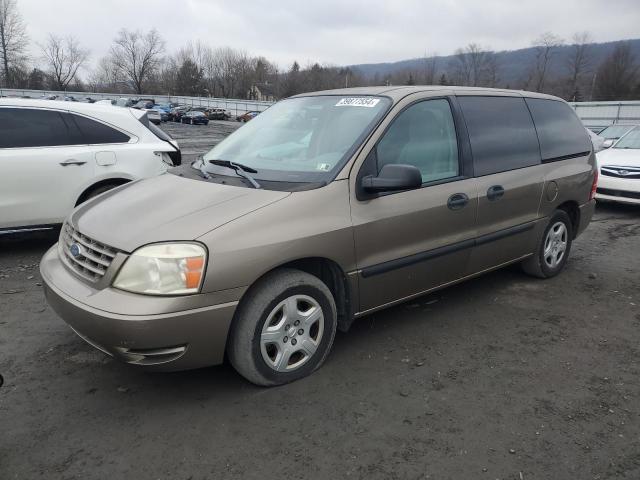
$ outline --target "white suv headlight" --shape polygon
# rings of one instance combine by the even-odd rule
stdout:
[[[207,254],[205,247],[195,243],[160,243],[146,246],[135,251],[126,261],[117,275],[113,287],[131,292],[152,295],[180,295],[197,293],[200,289],[204,276]]]

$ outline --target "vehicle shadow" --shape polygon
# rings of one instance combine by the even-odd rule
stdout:
[[[24,233],[16,233],[0,235],[0,256],[15,255],[15,254],[28,255],[32,254],[42,256],[46,251],[49,248],[57,242],[60,230],[58,226],[55,229],[48,231]]]

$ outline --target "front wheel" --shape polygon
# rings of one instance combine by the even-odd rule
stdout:
[[[567,261],[571,248],[573,236],[573,227],[570,219],[567,213],[562,210],[557,210],[551,217],[538,245],[535,254],[522,262],[522,268],[527,274],[541,278],[550,278],[557,275],[564,267]]]
[[[328,287],[317,277],[301,271],[290,269],[283,269],[267,275],[251,288],[238,308],[228,343],[228,354],[231,363],[238,372],[255,385],[270,386],[288,383],[309,375],[323,363],[333,343],[337,324],[337,317],[335,301]]]

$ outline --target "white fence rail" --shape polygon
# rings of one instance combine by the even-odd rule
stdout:
[[[174,96],[176,95],[118,94],[85,92],[29,90],[0,88],[0,96],[21,97],[26,97],[37,99],[53,95],[57,96],[61,99],[66,96],[73,97],[78,100],[89,98],[96,100],[109,99],[130,98],[135,99],[139,98],[152,99],[157,103],[166,103],[173,102],[193,106],[202,106],[220,108],[224,108],[236,116],[251,111],[263,111],[273,104],[272,102],[249,100],[202,97]]]
[[[614,101],[612,102],[576,102],[570,104],[587,127],[605,127],[615,123],[630,124],[640,124],[640,101]]]
[[[56,95],[61,98],[68,96],[72,96],[77,99],[91,98],[96,100],[126,98],[152,98],[157,103],[165,103],[172,102],[194,106],[202,106],[224,108],[236,116],[249,111],[263,111],[273,104],[272,102],[250,100],[166,95],[148,95],[97,93],[91,92],[70,92],[33,90],[5,89],[0,88],[0,96],[27,97],[36,99],[52,95]],[[575,102],[570,104],[587,127],[604,127],[616,123],[640,123],[640,101],[613,101],[611,102]]]

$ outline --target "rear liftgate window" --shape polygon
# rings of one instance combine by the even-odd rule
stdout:
[[[473,157],[475,176],[482,176],[536,165],[540,164],[540,152],[538,140],[531,116],[523,98],[517,97],[488,97],[460,96],[458,99],[463,111],[469,134]]]

